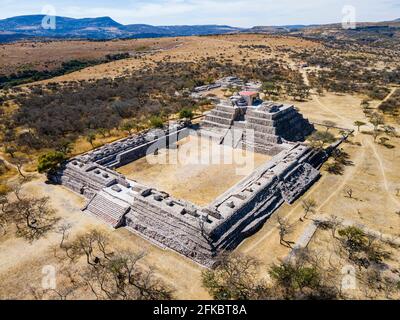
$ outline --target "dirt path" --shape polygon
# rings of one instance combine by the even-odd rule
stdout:
[[[17,166],[14,164],[8,161],[4,156],[4,154],[0,153],[0,160],[5,161],[3,162],[7,165],[6,166],[14,168],[17,172],[19,171]],[[22,166],[20,169],[20,170],[23,175],[29,177],[27,176],[32,176],[35,175],[31,173],[24,170]],[[16,180],[19,176],[18,175],[14,177],[10,179],[9,178],[9,182]]]
[[[387,179],[383,162],[382,158],[379,154],[374,143],[371,143],[371,141],[368,141],[368,144],[372,150],[376,159],[379,164],[379,166],[384,184],[386,192],[389,194],[391,199],[399,206],[400,206],[400,202],[392,193],[390,189],[389,184]]]
[[[396,91],[396,90],[400,88],[396,87],[393,87],[391,90],[391,91],[382,101],[378,103],[377,108],[383,103],[387,101]]]

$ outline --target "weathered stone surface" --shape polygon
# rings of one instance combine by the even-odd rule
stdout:
[[[265,102],[256,106],[239,106],[227,103],[223,103],[218,105],[208,113],[202,123],[203,127],[209,129],[217,128],[236,129],[244,129],[244,133],[240,145],[243,149],[248,149],[255,152],[262,153],[274,156],[285,149],[278,146],[286,142],[292,142],[303,141],[308,135],[314,131],[314,127],[305,119],[297,111],[294,106],[290,105],[277,104],[272,102]],[[239,146],[238,144],[233,147]]]
[[[210,137],[221,143],[227,143],[229,133],[233,130],[240,132],[232,139],[233,148],[252,148],[256,152],[274,155],[273,159],[260,167],[247,177],[205,207],[199,207],[187,201],[176,199],[165,193],[129,180],[109,168],[115,168],[142,157],[150,150],[174,147],[179,133],[188,132],[185,124],[178,124],[167,130],[154,130],[110,144],[69,161],[53,180],[58,182],[88,198],[88,203],[84,209],[115,228],[123,226],[160,246],[172,249],[207,267],[212,267],[219,253],[225,250],[232,250],[244,239],[258,230],[268,218],[274,212],[285,202],[292,203],[308,189],[320,176],[317,169],[328,156],[323,152],[317,152],[300,143],[289,142],[301,140],[314,129],[292,106],[286,106],[266,103],[256,108],[236,108],[225,105],[219,106],[207,116],[203,124],[208,127]],[[254,129],[252,139],[248,135],[248,129]],[[185,137],[181,133],[178,138]]]

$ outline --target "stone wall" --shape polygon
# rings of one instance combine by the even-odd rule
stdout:
[[[111,169],[123,165],[158,149],[172,147],[178,139],[189,133],[185,125],[178,125],[166,130],[154,130],[110,144],[69,161],[53,179],[89,199],[84,210],[115,228],[124,227],[165,248],[171,249],[207,267],[213,267],[220,252],[236,248],[245,238],[255,233],[276,210],[285,202],[291,204],[309,188],[320,176],[317,169],[328,156],[324,151],[316,151],[300,143],[286,143],[269,140],[255,142],[253,147],[261,149],[266,153],[276,154],[272,160],[267,162],[207,206],[199,207],[187,201],[176,199],[165,193],[129,180]],[[304,131],[303,135],[313,128],[291,107],[276,107],[265,110],[252,110],[246,114],[248,125],[258,129],[258,133],[280,138],[277,134],[285,129],[285,123],[291,119],[299,125],[292,130]],[[231,113],[222,107],[214,112],[219,116],[226,115],[226,118],[232,118],[232,128],[225,129],[222,135],[221,144],[229,130],[239,128],[243,148],[246,143],[245,125],[235,127],[235,117],[244,115],[232,108]],[[295,133],[288,133],[292,138]]]

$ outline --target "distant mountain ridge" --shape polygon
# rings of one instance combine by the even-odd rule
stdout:
[[[217,34],[223,34],[241,31],[243,28],[237,28],[224,25],[195,25],[191,26],[187,25],[177,26],[155,26],[144,24],[138,24],[124,25],[117,22],[109,17],[89,18],[78,19],[65,17],[56,17],[56,29],[46,29],[41,25],[45,15],[30,15],[28,16],[19,16],[0,20],[0,41],[9,41],[35,37],[52,38],[77,38],[97,40],[104,39],[127,38],[159,37],[172,36],[208,35]]]
[[[294,33],[313,32],[317,29],[321,29],[332,28],[341,29],[341,24],[301,25],[263,26],[256,26],[252,28],[240,28],[223,25],[186,25],[164,26],[156,26],[145,24],[136,24],[124,25],[119,23],[108,17],[86,18],[77,19],[66,17],[56,17],[56,30],[42,28],[42,22],[45,17],[44,15],[24,15],[0,20],[0,42],[9,42],[19,40],[39,38],[64,39],[76,39],[105,40],[127,38],[144,38],[165,37],[209,35],[233,33]],[[400,26],[400,18],[395,20],[384,22],[372,22],[360,23],[357,25],[363,28],[373,26],[388,26],[396,28]]]

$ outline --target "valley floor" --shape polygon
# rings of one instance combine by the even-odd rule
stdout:
[[[395,148],[389,149],[382,145],[375,143],[371,135],[356,132],[350,143],[343,144],[343,148],[349,155],[353,165],[346,167],[343,175],[330,175],[322,168],[322,177],[302,199],[313,198],[317,203],[316,215],[328,216],[332,215],[364,225],[369,228],[399,238],[400,218],[396,213],[400,208],[400,198],[396,193],[400,179],[400,138],[391,138],[390,142]],[[158,247],[124,229],[112,230],[107,228],[94,218],[84,215],[80,210],[84,204],[81,198],[62,187],[45,184],[43,177],[37,177],[23,187],[26,193],[50,197],[52,205],[57,209],[57,215],[72,224],[71,239],[80,232],[94,228],[103,229],[118,246],[146,251],[147,255],[143,261],[145,265],[154,267],[156,274],[174,289],[176,297],[182,299],[205,299],[210,298],[201,285],[201,273],[203,268],[175,253]],[[52,232],[44,239],[31,243],[16,238],[10,233],[0,238],[0,299],[13,298],[25,299],[30,297],[31,288],[40,287],[43,265],[58,265],[57,249],[62,235]],[[291,250],[279,244],[279,235],[277,225],[277,216],[286,217],[294,227],[289,240],[296,241],[311,222],[310,220],[299,221],[304,214],[300,200],[290,206],[285,204],[269,219],[261,230],[241,244],[237,251],[256,257],[262,262],[262,276],[266,277],[269,265],[287,256]],[[296,104],[301,112],[312,121],[321,122],[328,119],[345,128],[352,128],[352,122],[365,119],[360,107],[360,97],[328,94],[321,97],[314,96],[312,101]],[[326,243],[320,239],[311,245],[317,250],[326,250]],[[344,190],[347,186],[355,190],[353,199],[346,197]],[[85,298],[83,293],[74,299]]]

